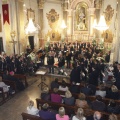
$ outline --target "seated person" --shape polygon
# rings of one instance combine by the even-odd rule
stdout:
[[[102,115],[99,111],[95,111],[94,115],[93,116],[89,116],[88,115],[87,120],[104,120],[102,119]]]
[[[87,86],[89,85],[84,83],[82,89],[81,87],[80,92],[85,94],[86,95],[91,95],[91,88],[90,88]]]
[[[65,115],[65,111],[64,107],[60,107],[59,110],[59,114],[56,114],[56,120],[69,120],[69,116],[67,115]]]
[[[79,93],[80,91],[80,89],[78,85],[77,86],[75,82],[72,82],[72,84],[69,89],[70,89],[70,92],[73,93]]]
[[[107,112],[111,113],[118,114],[120,113],[120,106],[116,104],[117,103],[113,100],[110,100],[110,102],[108,106],[107,107]]]
[[[114,85],[113,84],[110,90],[109,87],[106,91],[106,98],[108,98],[118,100],[120,95],[119,94],[118,88]]]
[[[50,100],[49,88],[47,87],[45,87],[42,92],[41,95],[41,99],[44,100]]]
[[[46,102],[44,105],[43,103],[42,109],[39,111],[39,115],[41,118],[47,120],[45,119],[52,120],[56,120],[55,117],[56,115],[57,114],[52,111],[50,111],[49,106]]]
[[[95,95],[100,95],[101,97],[105,97],[106,95],[105,87],[102,85],[101,86],[100,84],[99,89],[98,91],[97,89]]]
[[[96,100],[91,103],[91,107],[93,110],[104,111],[105,111],[106,107],[105,103],[102,102],[102,97],[99,95],[97,95],[96,98]]]
[[[86,98],[85,94],[81,93],[80,93],[78,97],[78,99],[76,99],[75,105],[78,107],[84,108],[88,107],[88,104],[86,100],[84,99]]]
[[[4,72],[2,78],[4,80],[8,80],[9,76],[9,72],[7,70],[5,71]]]
[[[0,88],[3,88],[3,92],[8,92],[9,90],[9,86],[7,86],[4,82],[0,82]],[[0,92],[1,92],[1,91],[0,90]]]
[[[39,111],[38,109],[34,107],[34,102],[31,100],[30,99],[27,109],[27,113],[33,115],[37,115],[38,117],[39,113],[38,115]]]
[[[75,116],[73,116],[72,120],[86,120],[86,118],[84,116],[84,110],[82,108],[78,108],[78,109]]]
[[[24,84],[23,86],[22,80],[21,82],[18,78],[14,77],[14,73],[15,72],[11,71],[9,77],[8,75],[8,80],[13,81],[15,82],[18,90],[20,90],[20,91],[25,89]]]
[[[91,84],[89,84],[88,87],[89,88],[91,89],[91,95],[95,95],[96,90],[96,86]]]
[[[56,92],[58,92],[58,88],[55,88],[53,89],[54,93],[51,93],[51,101],[54,102],[58,103],[62,103],[62,97]]]
[[[67,91],[68,89],[67,85],[66,87],[66,83],[63,79],[62,81],[62,85],[59,86],[59,90],[62,91]]]
[[[59,88],[58,78],[55,79],[55,80],[51,82],[51,89],[53,90],[55,88]]]
[[[63,100],[66,105],[74,105],[75,101],[75,100],[74,96],[73,98],[71,92],[70,91],[66,91],[65,94],[65,98],[64,96]]]
[[[116,115],[115,114],[111,114],[110,116],[109,114],[109,120],[118,120]]]

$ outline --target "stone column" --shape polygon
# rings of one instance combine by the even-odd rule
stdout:
[[[89,35],[92,36],[93,36],[93,28],[94,16],[95,8],[89,8],[89,19],[90,17],[89,22]]]
[[[43,19],[43,10],[44,4],[44,0],[38,0],[38,6],[39,8],[38,13],[38,17],[39,21],[38,19],[39,23],[38,23],[40,26],[39,39],[39,47],[45,46],[44,45],[44,40],[43,36],[44,38],[43,31],[43,27],[44,29],[43,22],[44,22]]]
[[[71,37],[72,31],[71,32],[72,28],[72,15],[71,14],[72,10],[70,9],[68,10],[67,19],[67,37],[68,41],[71,41]]]

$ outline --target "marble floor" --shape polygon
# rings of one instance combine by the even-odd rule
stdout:
[[[32,76],[33,78],[31,79],[37,79],[37,81],[33,84],[31,85],[23,91],[18,93],[12,98],[2,105],[0,107],[0,120],[22,120],[21,112],[22,114],[22,112],[26,112],[26,110],[29,100],[33,100],[35,102],[35,106],[36,106],[36,102],[35,99],[40,97],[41,90],[40,89],[38,86],[38,85],[41,81],[39,76],[35,77],[36,76]]]

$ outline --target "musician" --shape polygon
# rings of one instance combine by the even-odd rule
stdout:
[[[2,60],[0,62],[0,69],[1,71],[5,71],[7,68],[7,64],[4,58],[2,58]]]
[[[65,63],[65,60],[62,54],[59,54],[58,61],[58,65],[60,68],[64,67]],[[60,70],[59,73],[57,74],[60,74]]]
[[[31,51],[31,49],[29,45],[27,45],[26,52],[27,55],[29,55]]]
[[[78,59],[79,52],[76,47],[73,55],[73,60],[76,61],[74,60]]]
[[[44,65],[45,54],[45,50],[41,47],[38,52],[38,53],[40,57],[41,64]]]
[[[66,53],[66,58],[67,64],[67,68],[70,68],[70,63],[72,55],[71,51],[70,53],[70,49],[69,47]]]
[[[50,51],[48,56],[47,59],[47,63],[49,66],[49,73],[55,74],[54,73],[54,61],[55,63],[54,58],[54,51]]]

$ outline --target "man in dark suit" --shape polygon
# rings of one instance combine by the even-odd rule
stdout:
[[[53,52],[49,52],[49,56],[47,58],[47,63],[49,66],[49,73],[53,73],[54,75],[54,53]]]
[[[93,110],[104,111],[105,111],[106,107],[105,103],[102,102],[102,97],[99,95],[97,95],[96,98],[96,100],[91,103],[91,107]]]
[[[114,75],[116,79],[115,85],[116,85],[119,90],[120,88],[120,63],[118,63],[117,67],[118,71],[116,71],[116,73]]]

